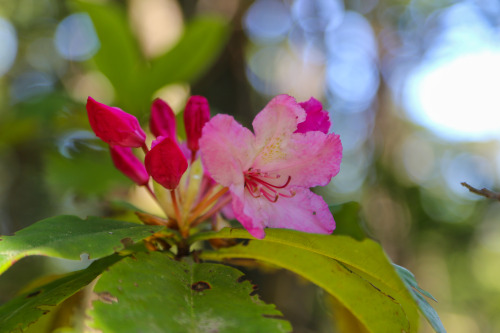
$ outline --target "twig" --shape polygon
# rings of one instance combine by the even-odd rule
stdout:
[[[480,190],[476,188],[472,187],[472,186],[465,182],[462,182],[461,185],[467,188],[470,192],[483,196],[487,198],[496,200],[500,201],[500,193],[494,192],[485,188],[483,188]]]

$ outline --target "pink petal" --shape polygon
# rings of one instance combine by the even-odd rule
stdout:
[[[284,142],[280,151],[281,155],[280,158],[271,159],[266,156],[259,156],[255,161],[253,165],[254,169],[259,169],[272,175],[280,175],[280,179],[286,179],[289,175],[291,179],[288,187],[299,186],[307,188],[320,185],[321,186],[328,184],[332,177],[339,173],[342,154],[342,145],[339,136],[334,134],[327,134],[317,131],[312,131],[303,134],[297,133],[292,135],[287,142]]]
[[[248,169],[252,160],[255,155],[254,142],[255,138],[251,131],[245,128],[235,121],[233,117],[227,115],[219,114],[214,117],[207,123],[203,129],[203,134],[200,140],[200,148],[201,156],[204,167],[210,176],[217,182],[224,186],[228,186],[232,184],[243,184],[244,180],[243,171]]]
[[[148,172],[156,182],[168,189],[175,189],[178,185],[181,178],[188,166],[186,158],[174,140],[168,137],[155,140],[153,147],[146,155],[145,160],[145,165]]]
[[[282,142],[287,140],[290,136],[297,128],[297,124],[302,122],[307,118],[304,109],[297,103],[293,97],[286,95],[278,95],[269,102],[266,106],[255,118],[253,122],[253,126],[256,138],[256,146],[262,149],[261,155],[272,159],[281,157]]]
[[[145,133],[142,129],[136,117],[125,112],[118,108],[108,106],[98,102],[89,96],[86,107],[90,124],[95,134],[105,142],[111,145],[117,145],[127,147],[140,147],[144,145],[146,137]]]
[[[115,167],[133,181],[139,185],[146,185],[149,180],[149,176],[143,163],[133,154],[132,149],[128,147],[114,146],[110,146],[110,151],[113,163],[114,163]]]
[[[158,98],[153,101],[151,108],[150,127],[152,133],[157,137],[162,136],[171,138],[176,140],[176,120],[175,115],[172,109],[166,102],[159,98]]]
[[[262,240],[265,236],[264,227],[263,223],[259,219],[252,216],[253,212],[251,208],[246,207],[244,188],[231,186],[230,188],[232,197],[233,198],[232,202],[233,212],[236,218],[249,233],[254,237]]]
[[[304,133],[310,131],[320,131],[326,134],[328,133],[331,125],[329,115],[327,111],[323,109],[322,103],[312,97],[308,101],[299,103],[303,108],[306,112],[307,116],[305,121],[298,124],[297,128],[296,133]]]
[[[206,98],[202,96],[191,96],[186,105],[184,113],[184,120],[186,132],[188,147],[191,151],[196,152],[199,148],[199,140],[202,134],[202,130],[206,122],[208,122],[210,118],[210,113],[209,106],[208,102]]]
[[[330,234],[335,228],[335,222],[332,215],[322,197],[311,192],[310,190],[301,188],[294,188],[295,194],[292,198],[281,197],[275,202],[271,202],[263,197],[255,198],[245,189],[242,195],[241,190],[232,191],[233,199],[233,209],[236,217],[245,228],[256,238],[264,238],[264,227],[292,229],[311,233]]]

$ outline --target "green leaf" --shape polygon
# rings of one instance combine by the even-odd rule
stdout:
[[[257,259],[293,271],[325,289],[358,318],[370,332],[416,332],[418,327],[418,316],[416,304],[385,255],[380,245],[369,239],[358,241],[346,236],[340,236],[309,234],[286,229],[266,229],[266,237],[262,240],[254,240],[244,229],[230,229],[226,228],[217,233],[209,233],[193,237],[191,241],[212,238],[238,238],[251,239],[247,244],[200,254],[202,259],[219,260],[239,258]]]
[[[131,83],[135,80],[137,75],[144,67],[144,60],[140,52],[139,46],[131,30],[127,20],[126,13],[121,6],[111,2],[102,3],[78,1],[73,1],[74,6],[79,10],[85,11],[91,18],[100,41],[100,48],[94,58],[96,64],[99,69],[111,82],[115,88],[117,95],[124,96],[133,93]]]
[[[364,325],[344,306],[340,302],[334,298],[330,296],[328,298],[329,304],[333,314],[333,321],[336,327],[338,332],[347,332],[366,333],[368,332]]]
[[[123,258],[118,255],[113,255],[94,262],[87,268],[83,270],[71,273],[61,278],[23,294],[7,302],[0,307],[0,320],[1,332],[23,332],[28,326],[36,321],[43,315],[52,310],[56,306],[86,286],[91,282],[108,267]]]
[[[417,283],[414,275],[410,271],[403,267],[393,264],[397,272],[405,284],[407,288],[417,303],[419,307],[419,309],[426,318],[433,328],[437,333],[447,333],[437,313],[431,305],[427,301],[424,296],[428,297],[433,300],[437,302],[437,300],[428,292],[420,288]]]
[[[105,150],[99,151],[95,151],[85,148],[74,154],[70,159],[57,152],[49,152],[44,155],[45,169],[45,176],[48,184],[63,192],[65,192],[69,190],[79,194],[98,194],[107,192],[112,185],[125,184],[134,184],[114,167],[110,157],[109,151]]]
[[[167,84],[187,81],[191,82],[205,72],[220,53],[227,40],[229,33],[228,25],[224,20],[213,17],[197,17],[192,20],[186,25],[184,33],[182,37],[172,50],[152,61],[150,70],[147,74],[147,78],[142,83],[148,86],[150,91],[153,92]]]
[[[253,289],[249,282],[242,279],[242,272],[226,265],[204,263],[200,264],[175,261],[158,252],[140,253],[133,258],[128,258],[113,266],[101,276],[94,289],[101,300],[93,303],[93,309],[87,312],[92,319],[90,326],[105,332],[216,332],[220,333],[229,332],[290,332],[292,326],[286,321],[281,319],[281,314],[274,306],[263,303],[256,295],[252,295]]]
[[[90,259],[95,259],[110,255],[133,242],[141,240],[164,227],[154,226],[149,226],[133,223],[93,217],[83,220],[75,216],[57,216],[40,221],[18,232],[13,236],[1,236],[0,241],[0,274],[21,258],[31,255],[43,255],[66,259],[79,260],[83,254],[89,255]]]

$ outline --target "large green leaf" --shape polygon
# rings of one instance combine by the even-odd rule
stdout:
[[[256,259],[288,269],[306,278],[325,289],[358,318],[370,332],[416,332],[418,327],[418,316],[416,304],[385,255],[379,244],[369,239],[358,241],[346,236],[318,235],[282,229],[266,229],[266,237],[262,240],[254,240],[244,229],[226,229],[219,232],[203,234],[193,237],[192,241],[210,238],[238,238],[249,239],[249,242],[217,251],[201,253],[201,258],[209,260],[221,260],[233,258],[243,258]]]
[[[144,67],[144,60],[140,52],[139,46],[135,38],[132,33],[127,20],[126,13],[122,7],[112,2],[101,3],[82,1],[72,1],[73,5],[79,10],[85,11],[91,18],[100,41],[100,48],[94,58],[98,67],[108,78],[116,89],[118,95],[127,95],[133,93],[131,86],[137,75]]]
[[[420,310],[437,333],[446,333],[446,330],[443,325],[437,313],[431,305],[427,301],[424,296],[436,301],[436,300],[431,294],[424,290],[419,287],[414,275],[410,271],[403,267],[394,264],[395,269],[402,279],[413,297],[417,303]]]
[[[206,71],[219,54],[226,42],[228,37],[228,25],[224,20],[213,17],[196,17],[186,25],[184,33],[182,37],[172,50],[152,61],[150,70],[147,76],[147,81],[142,83],[148,86],[152,92],[169,83],[182,82],[191,82]]]
[[[32,255],[43,255],[67,259],[78,260],[85,254],[89,255],[90,259],[95,259],[110,255],[122,249],[127,245],[147,237],[163,228],[158,226],[149,226],[133,223],[93,217],[83,220],[78,217],[65,215],[45,219],[17,232],[14,236],[1,236],[0,241],[0,274],[20,258]]]
[[[219,332],[253,332],[257,333],[288,332],[292,330],[290,324],[281,318],[281,314],[274,306],[263,303],[253,292],[252,285],[243,279],[240,271],[228,266],[204,263],[200,264],[175,261],[161,253],[153,252],[148,254],[140,253],[134,258],[128,258],[113,266],[103,274],[95,287],[95,292],[104,297],[93,303],[93,308],[88,314],[92,319],[91,326],[104,332],[188,332],[192,333]]]
[[[29,325],[36,321],[43,315],[52,310],[56,306],[86,286],[107,268],[122,258],[120,255],[114,255],[99,260],[93,263],[87,268],[83,270],[71,273],[63,277],[21,295],[11,300],[0,307],[0,332],[23,332]]]

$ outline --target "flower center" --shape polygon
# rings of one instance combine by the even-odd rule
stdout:
[[[244,173],[245,181],[245,187],[254,198],[258,198],[262,196],[271,202],[276,202],[279,197],[291,198],[296,194],[290,190],[283,192],[283,188],[284,190],[289,184],[291,180],[291,176],[289,176],[284,184],[279,185],[275,184],[275,180],[281,177],[279,174],[275,175],[271,175],[267,172],[263,172],[259,169],[250,168]]]

